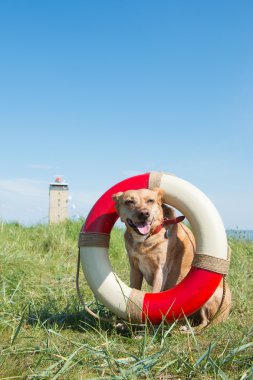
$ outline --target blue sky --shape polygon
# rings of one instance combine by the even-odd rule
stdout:
[[[56,1],[1,0],[0,5],[0,116],[1,138],[0,163],[0,220],[18,220],[24,223],[35,223],[46,219],[48,210],[48,185],[56,174],[62,174],[69,183],[71,192],[70,212],[85,215],[99,196],[112,185],[134,174],[152,171],[172,172],[189,181],[205,192],[217,207],[227,228],[253,229],[253,180],[252,171],[253,111],[253,5],[252,1],[204,1],[200,0],[184,1],[131,1],[102,0],[84,1]]]

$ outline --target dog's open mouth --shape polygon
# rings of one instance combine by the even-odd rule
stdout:
[[[128,217],[127,222],[129,225],[131,227],[138,233],[141,235],[147,235],[150,231],[152,222],[147,222],[135,223],[130,219]]]

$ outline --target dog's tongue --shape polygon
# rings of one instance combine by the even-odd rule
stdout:
[[[150,228],[150,224],[146,224],[140,223],[141,224],[136,224],[136,228],[137,228],[140,234],[145,235],[149,233],[151,226]]]

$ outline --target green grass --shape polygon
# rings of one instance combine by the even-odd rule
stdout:
[[[231,240],[230,244],[233,252],[229,280],[233,295],[233,307],[229,319],[223,324],[211,326],[200,334],[185,335],[180,332],[177,324],[167,325],[163,324],[151,330],[146,326],[137,330],[128,325],[128,331],[121,333],[115,327],[105,323],[99,324],[83,311],[77,296],[75,286],[75,277],[77,253],[77,237],[82,224],[75,222],[68,222],[63,224],[48,226],[37,226],[26,228],[16,224],[0,224],[0,361],[0,379],[133,379],[158,379],[162,380],[177,379],[253,379],[253,330],[252,325],[253,303],[253,242]],[[123,243],[123,232],[116,228],[111,235],[110,258],[115,271],[128,284],[129,271]],[[109,312],[95,300],[81,272],[80,277],[81,289],[89,306],[95,311],[113,319]]]

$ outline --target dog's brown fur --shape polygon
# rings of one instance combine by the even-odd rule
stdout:
[[[137,289],[141,289],[143,277],[152,288],[152,292],[159,292],[173,287],[181,281],[187,274],[190,270],[195,250],[195,242],[194,237],[191,231],[186,225],[181,223],[172,225],[168,227],[169,237],[165,236],[166,231],[163,227],[160,232],[153,234],[156,228],[161,224],[164,217],[175,218],[175,211],[162,203],[163,190],[159,189],[151,190],[145,189],[122,192],[113,195],[116,210],[126,226],[125,238],[125,242],[130,264],[130,286]],[[215,321],[218,322],[225,320],[229,314],[231,302],[231,296],[229,288],[226,285],[225,297],[220,311],[219,309],[223,294],[223,279],[212,296],[207,302],[199,311],[192,316],[194,321],[198,326],[203,327],[207,325],[215,316]],[[214,315],[219,311],[218,316]]]

